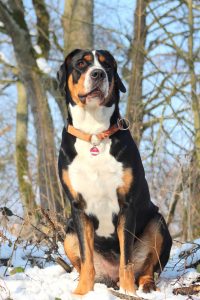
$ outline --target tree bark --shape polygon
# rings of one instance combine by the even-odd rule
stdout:
[[[200,220],[199,216],[200,206],[200,98],[197,94],[197,75],[195,72],[195,66],[194,59],[195,55],[194,50],[194,27],[193,4],[192,0],[187,0],[188,10],[188,19],[189,29],[190,33],[188,39],[188,51],[189,55],[188,59],[190,80],[191,92],[192,108],[194,119],[194,145],[193,156],[191,161],[190,170],[191,170],[190,199],[187,200],[191,202],[191,213],[190,217],[191,219],[193,236],[188,238],[194,238],[200,236]]]
[[[131,122],[131,132],[137,144],[139,145],[142,136],[143,130],[142,126],[143,122],[144,111],[142,97],[143,96],[142,91],[142,86],[143,74],[145,55],[145,46],[147,30],[146,21],[146,9],[150,1],[141,0],[137,0],[136,8],[134,15],[134,25],[133,40],[131,49],[131,53],[130,55],[132,64],[131,75],[129,83],[129,91],[127,107],[126,114],[127,119]]]
[[[92,49],[93,45],[93,0],[87,0],[89,1],[81,0],[65,0],[65,4],[64,13],[62,21],[63,21],[64,37],[64,53],[65,55],[71,51],[76,48],[85,49]]]
[[[49,25],[50,19],[48,11],[45,4],[44,0],[33,0],[33,3],[35,10],[37,18],[37,29],[38,33],[37,36],[37,43],[40,47],[42,52],[42,56],[47,59],[49,55],[50,46],[49,35]]]
[[[65,122],[67,115],[67,109],[66,102],[62,95],[61,95],[59,90],[58,88],[58,84],[56,79],[52,77],[48,76],[47,77],[45,73],[45,75],[43,75],[43,80],[44,86],[47,92],[48,91],[54,98],[60,110],[61,115],[63,120],[63,122]]]
[[[15,53],[16,59],[20,72],[19,77],[24,84],[33,115],[36,132],[37,140],[38,166],[38,183],[40,191],[40,197],[41,205],[45,208],[55,209],[58,211],[62,211],[62,206],[60,202],[60,197],[58,183],[57,170],[56,166],[57,166],[54,142],[54,133],[52,120],[44,88],[41,83],[41,75],[37,65],[29,33],[24,15],[24,9],[22,1],[18,0],[8,0],[9,9],[0,1],[0,18],[5,25],[7,33],[11,37]]]
[[[33,212],[36,207],[35,196],[32,189],[32,185],[30,177],[28,162],[27,143],[27,138],[28,116],[28,105],[25,88],[21,82],[17,82],[18,98],[17,108],[16,129],[16,166],[18,179],[19,189],[21,199],[24,209],[26,215],[29,211]]]
[[[200,289],[200,285],[193,285],[186,287],[176,288],[173,290],[173,294],[178,295],[178,294],[183,295],[194,295],[199,293]]]

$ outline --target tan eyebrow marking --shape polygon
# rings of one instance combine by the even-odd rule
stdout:
[[[92,55],[88,54],[84,56],[84,59],[87,61],[92,61],[93,57],[92,59]]]
[[[106,60],[105,56],[101,55],[99,57],[99,61],[102,62],[104,62]]]

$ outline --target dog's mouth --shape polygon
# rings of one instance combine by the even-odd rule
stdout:
[[[86,103],[86,101],[90,102],[93,98],[99,98],[100,100],[100,105],[102,101],[103,103],[104,97],[105,97],[103,92],[102,91],[99,87],[96,87],[94,88],[89,92],[85,94],[78,94],[78,96],[80,100],[82,103]]]

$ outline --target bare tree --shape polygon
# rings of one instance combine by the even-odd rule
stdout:
[[[198,77],[196,73],[195,67],[196,55],[194,46],[195,38],[195,32],[196,30],[194,24],[193,0],[187,0],[188,11],[188,24],[189,28],[188,45],[188,56],[187,63],[188,61],[190,83],[191,97],[191,106],[194,118],[194,146],[193,155],[191,163],[191,181],[190,185],[191,193],[190,198],[192,208],[190,212],[192,212],[190,219],[192,227],[193,234],[195,236],[200,236],[200,221],[199,217],[200,207],[200,98],[198,94],[197,87],[197,79]],[[191,238],[192,233],[190,232],[189,238]]]
[[[147,48],[146,57],[148,64],[152,67],[150,72],[144,75],[145,82],[149,83],[154,83],[154,88],[147,93],[149,99],[145,104],[145,111],[149,113],[152,124],[159,124],[159,128],[157,136],[157,141],[153,137],[155,146],[161,140],[161,136],[165,137],[165,143],[167,146],[166,152],[173,160],[176,156],[175,153],[169,149],[175,146],[176,154],[187,155],[190,159],[190,163],[186,163],[185,160],[181,162],[184,170],[184,173],[177,184],[177,188],[175,192],[171,193],[171,197],[174,197],[171,203],[171,214],[176,215],[176,208],[179,207],[182,215],[182,234],[184,239],[190,239],[199,235],[199,186],[200,182],[199,171],[199,141],[200,123],[198,87],[198,82],[199,74],[197,66],[199,60],[198,31],[199,33],[198,24],[199,12],[195,5],[197,1],[182,1],[180,0],[169,5],[164,1],[158,1],[149,5],[148,10],[151,20],[148,26],[148,36],[149,42]],[[162,111],[162,117],[160,124],[156,123],[155,112]],[[182,140],[175,133],[177,128],[182,131]],[[172,111],[172,118],[169,118],[170,122],[167,122],[168,118],[166,111]],[[155,126],[152,126],[152,131],[155,135]],[[159,52],[155,51],[159,46]],[[161,5],[164,9],[160,10]]]
[[[49,29],[50,17],[44,0],[33,0],[33,3],[35,10],[37,18],[37,33],[38,31],[37,38],[37,46],[38,44],[41,50],[41,55],[47,59],[49,55],[50,47],[50,34]]]
[[[150,1],[144,0],[138,0],[136,6],[134,14],[134,24],[133,41],[131,45],[130,54],[130,59],[132,64],[131,73],[129,84],[129,92],[127,105],[126,116],[130,121],[132,125],[131,131],[137,144],[139,145],[142,136],[143,128],[143,119],[144,115],[143,100],[143,93],[142,88],[143,74],[145,59],[145,48],[147,29],[146,21],[147,7]]]
[[[28,103],[26,93],[24,86],[21,82],[17,82],[18,98],[17,109],[16,132],[16,164],[18,180],[19,188],[20,193],[23,205],[26,212],[31,211],[33,212],[36,207],[35,196],[33,192],[32,184],[30,176],[28,161],[27,145],[28,115]]]
[[[85,0],[80,0],[76,1],[72,0],[65,0],[65,6],[63,18],[64,38],[64,53],[66,54],[73,50],[77,48],[84,49],[91,49],[93,45],[93,0],[83,1]]]
[[[23,2],[19,0],[17,1],[9,1],[7,6],[0,2],[0,19],[5,25],[6,33],[11,37],[19,70],[19,75],[20,79],[24,84],[31,108],[34,119],[34,125],[36,130],[38,155],[38,183],[40,190],[40,198],[42,206],[47,208],[56,209],[58,211],[62,211],[62,206],[60,202],[60,197],[58,185],[58,180],[56,172],[56,158],[54,142],[54,133],[52,120],[46,96],[45,91],[41,83],[40,71],[37,65],[35,54],[32,44],[28,28],[25,19]]]

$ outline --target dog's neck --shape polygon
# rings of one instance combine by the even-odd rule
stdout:
[[[71,123],[75,128],[80,130],[86,133],[93,134],[97,134],[102,132],[106,130],[111,126],[117,123],[117,119],[119,116],[119,112],[118,108],[114,103],[111,107],[101,106],[90,107],[88,106],[81,107],[77,105],[73,107],[70,103],[69,106],[69,123]]]

